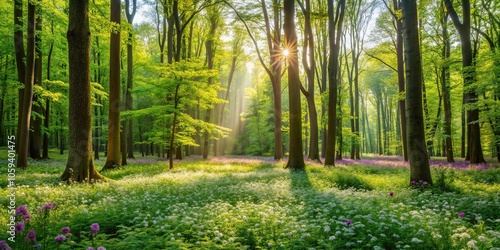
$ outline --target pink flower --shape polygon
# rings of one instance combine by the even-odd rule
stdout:
[[[464,216],[464,212],[459,212],[458,214],[459,218],[462,218]]]

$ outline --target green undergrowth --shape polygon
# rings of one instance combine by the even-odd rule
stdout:
[[[37,209],[50,202],[57,202],[47,221],[47,236],[36,240],[47,245],[47,249],[63,248],[84,249],[94,244],[101,245],[108,249],[412,249],[488,249],[500,247],[500,194],[499,169],[473,170],[433,169],[434,187],[421,190],[408,188],[409,170],[404,167],[393,167],[364,165],[327,167],[308,162],[306,171],[298,174],[284,169],[286,162],[273,163],[268,160],[237,158],[215,158],[207,161],[191,160],[176,162],[175,169],[169,171],[167,162],[150,159],[133,161],[121,169],[104,172],[113,182],[88,184],[62,184],[58,179],[65,166],[65,159],[31,162],[28,170],[16,172],[16,205],[24,204],[33,215],[32,222],[35,228]],[[0,239],[7,239],[8,194],[6,178],[1,178],[0,205]],[[53,240],[64,226],[70,226],[72,234],[71,238],[59,245]],[[101,227],[96,238],[89,234],[91,223],[98,223]],[[96,162],[96,166],[102,166],[102,160]],[[25,240],[18,238],[16,245]]]

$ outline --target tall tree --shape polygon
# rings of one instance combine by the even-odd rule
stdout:
[[[30,126],[29,143],[29,154],[32,159],[41,159],[41,150],[42,142],[41,131],[42,122],[43,109],[41,105],[41,101],[38,92],[34,92],[33,96],[32,109],[35,114],[31,116]],[[41,87],[42,83],[42,16],[42,8],[39,1],[36,7],[36,14],[35,37],[35,52],[34,85]]]
[[[280,0],[272,0],[273,12],[273,21],[271,26],[265,0],[261,0],[261,3],[264,17],[267,43],[270,55],[270,63],[271,69],[266,67],[262,60],[260,60],[262,66],[264,66],[267,73],[270,77],[273,91],[274,131],[274,159],[277,160],[283,158],[282,131],[282,109],[281,82],[282,72],[281,74],[282,50],[280,45],[281,41],[281,21]]]
[[[134,37],[133,22],[136,12],[137,8],[137,0],[132,0],[132,6],[130,6],[130,0],[125,0],[126,16],[129,24],[129,28],[127,44],[127,84],[125,106],[125,110],[133,110],[133,100],[131,92],[133,88],[133,41]],[[127,137],[126,139],[127,143],[126,143],[128,158],[134,158],[134,148],[133,125],[133,119],[128,119],[128,125],[125,121],[123,128],[124,131],[128,131]]]
[[[19,141],[19,147],[17,167],[20,168],[26,168],[28,164],[27,160],[29,145],[29,134],[31,115],[33,91],[34,78],[35,58],[35,44],[36,6],[31,2],[28,3],[27,42],[26,69],[24,83],[24,91],[22,115],[19,119],[21,119],[21,123]]]
[[[476,71],[474,63],[477,54],[473,52],[471,37],[471,11],[470,0],[461,0],[462,14],[462,21],[461,21],[455,9],[451,0],[444,0],[447,9],[450,17],[459,34],[461,43],[462,55],[463,80],[464,82],[464,103],[467,107],[467,151],[466,158],[473,164],[481,163],[485,162],[481,144],[480,128],[479,123],[479,110],[477,104],[478,94],[475,86],[473,86],[476,81]]]
[[[284,24],[283,28],[285,33],[285,48],[288,52],[287,60],[288,64],[289,108],[290,112],[289,121],[290,130],[289,134],[290,138],[290,143],[289,158],[286,167],[292,170],[304,170],[305,166],[302,147],[302,123],[300,89],[300,80],[298,58],[298,52],[297,37],[295,29],[295,13],[294,0],[284,0],[283,8],[284,16]]]
[[[311,23],[311,5],[310,0],[305,0],[303,5],[301,1],[298,1],[304,15],[304,32],[303,49],[302,62],[304,66],[307,77],[307,92],[301,85],[301,89],[307,101],[310,126],[309,150],[308,159],[321,162],[319,154],[319,143],[318,122],[318,118],[315,101],[315,96],[314,92],[315,88],[315,81],[314,83],[316,65],[315,54],[314,36]]]
[[[364,45],[364,38],[375,7],[375,3],[363,0],[349,0],[346,7],[347,17],[347,23],[346,32],[349,38],[348,40],[350,44],[350,52],[346,49],[344,52],[346,58],[345,62],[347,70],[347,74],[349,82],[350,109],[350,119],[352,136],[351,137],[351,159],[360,159],[360,143],[361,141],[359,129],[359,121],[360,117],[359,108],[359,95],[360,58]],[[344,46],[345,48],[347,45],[347,40]],[[348,58],[348,54],[350,54],[350,61]]]
[[[215,7],[210,7],[208,10],[209,16],[210,28],[206,42],[205,41],[206,53],[207,67],[209,71],[214,69],[214,60],[216,37],[216,30],[219,24],[220,13],[216,9]],[[206,130],[204,134],[203,151],[203,159],[207,159],[209,151],[209,141],[211,134]],[[212,108],[206,109],[205,118],[205,122],[209,123],[211,120]],[[213,84],[214,77],[210,76],[208,79],[208,86],[214,85]]]
[[[23,28],[23,0],[14,0],[14,27],[15,25],[14,34],[14,43],[16,63],[17,72],[18,80],[24,86],[26,66],[24,62],[25,58],[24,37],[22,28]],[[16,138],[20,138],[21,127],[22,121],[22,116],[24,93],[24,89],[19,88],[18,93],[18,100],[19,98],[18,107],[18,115],[17,134]],[[15,149],[19,152],[19,146]]]
[[[339,64],[340,44],[342,32],[342,28],[344,17],[346,0],[340,0],[334,13],[334,0],[328,0],[328,17],[329,43],[330,55],[328,65],[328,83],[329,87],[328,94],[328,132],[326,144],[325,166],[333,166],[335,159],[335,150],[337,127],[336,125],[337,121],[337,87],[339,79]]]
[[[404,48],[406,71],[406,107],[407,137],[408,149],[410,153],[409,157],[410,167],[410,181],[425,181],[432,185],[432,180],[430,171],[429,162],[425,141],[425,129],[422,102],[422,88],[423,84],[421,55],[419,41],[418,21],[416,0],[403,0],[401,4],[403,25]]]
[[[247,23],[240,13],[229,2],[224,0],[223,2],[231,8],[243,23],[249,35],[256,50],[259,61],[270,79],[273,91],[274,134],[274,159],[278,160],[283,158],[282,131],[282,103],[281,96],[282,98],[281,89],[281,64],[283,56],[283,52],[280,45],[281,41],[281,19],[280,0],[273,0],[273,29],[271,32],[271,25],[265,0],[261,0],[266,32],[266,36],[270,57],[270,68],[265,64],[256,40],[251,31]]]
[[[111,0],[111,16],[110,18],[112,26],[110,40],[110,57],[109,98],[108,140],[107,149],[107,158],[103,169],[111,169],[121,167],[120,148],[120,94],[120,42],[121,4],[120,0]]]
[[[93,161],[92,152],[91,100],[90,75],[90,36],[88,10],[88,0],[70,0],[69,5],[69,25],[67,34],[68,44],[69,74],[69,151],[67,164],[64,172],[61,176],[62,181],[87,182],[91,182],[98,179],[107,179],[99,174],[95,168]]]
[[[448,60],[449,60],[451,52],[451,47],[450,40],[448,32],[447,24],[448,20],[448,14],[445,10],[445,7],[441,5],[440,8],[440,21],[442,32],[443,46],[441,54],[442,59],[445,61],[441,68],[441,72],[440,79],[442,88],[444,107],[444,126],[443,130],[445,137],[445,153],[447,158],[447,162],[454,162],[452,142],[451,126],[452,120],[452,114],[450,96],[450,68]]]

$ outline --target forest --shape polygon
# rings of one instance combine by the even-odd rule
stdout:
[[[0,161],[2,165],[0,208],[0,249],[419,249],[498,249],[500,245],[500,4],[499,0],[242,0],[12,0],[0,5]]]

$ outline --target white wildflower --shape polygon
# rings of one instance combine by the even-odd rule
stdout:
[[[417,238],[412,238],[411,242],[412,241],[414,243],[422,243],[423,241]]]
[[[472,248],[476,245],[474,244],[478,241],[473,240],[469,240],[471,241],[467,242],[467,246],[471,248]]]

